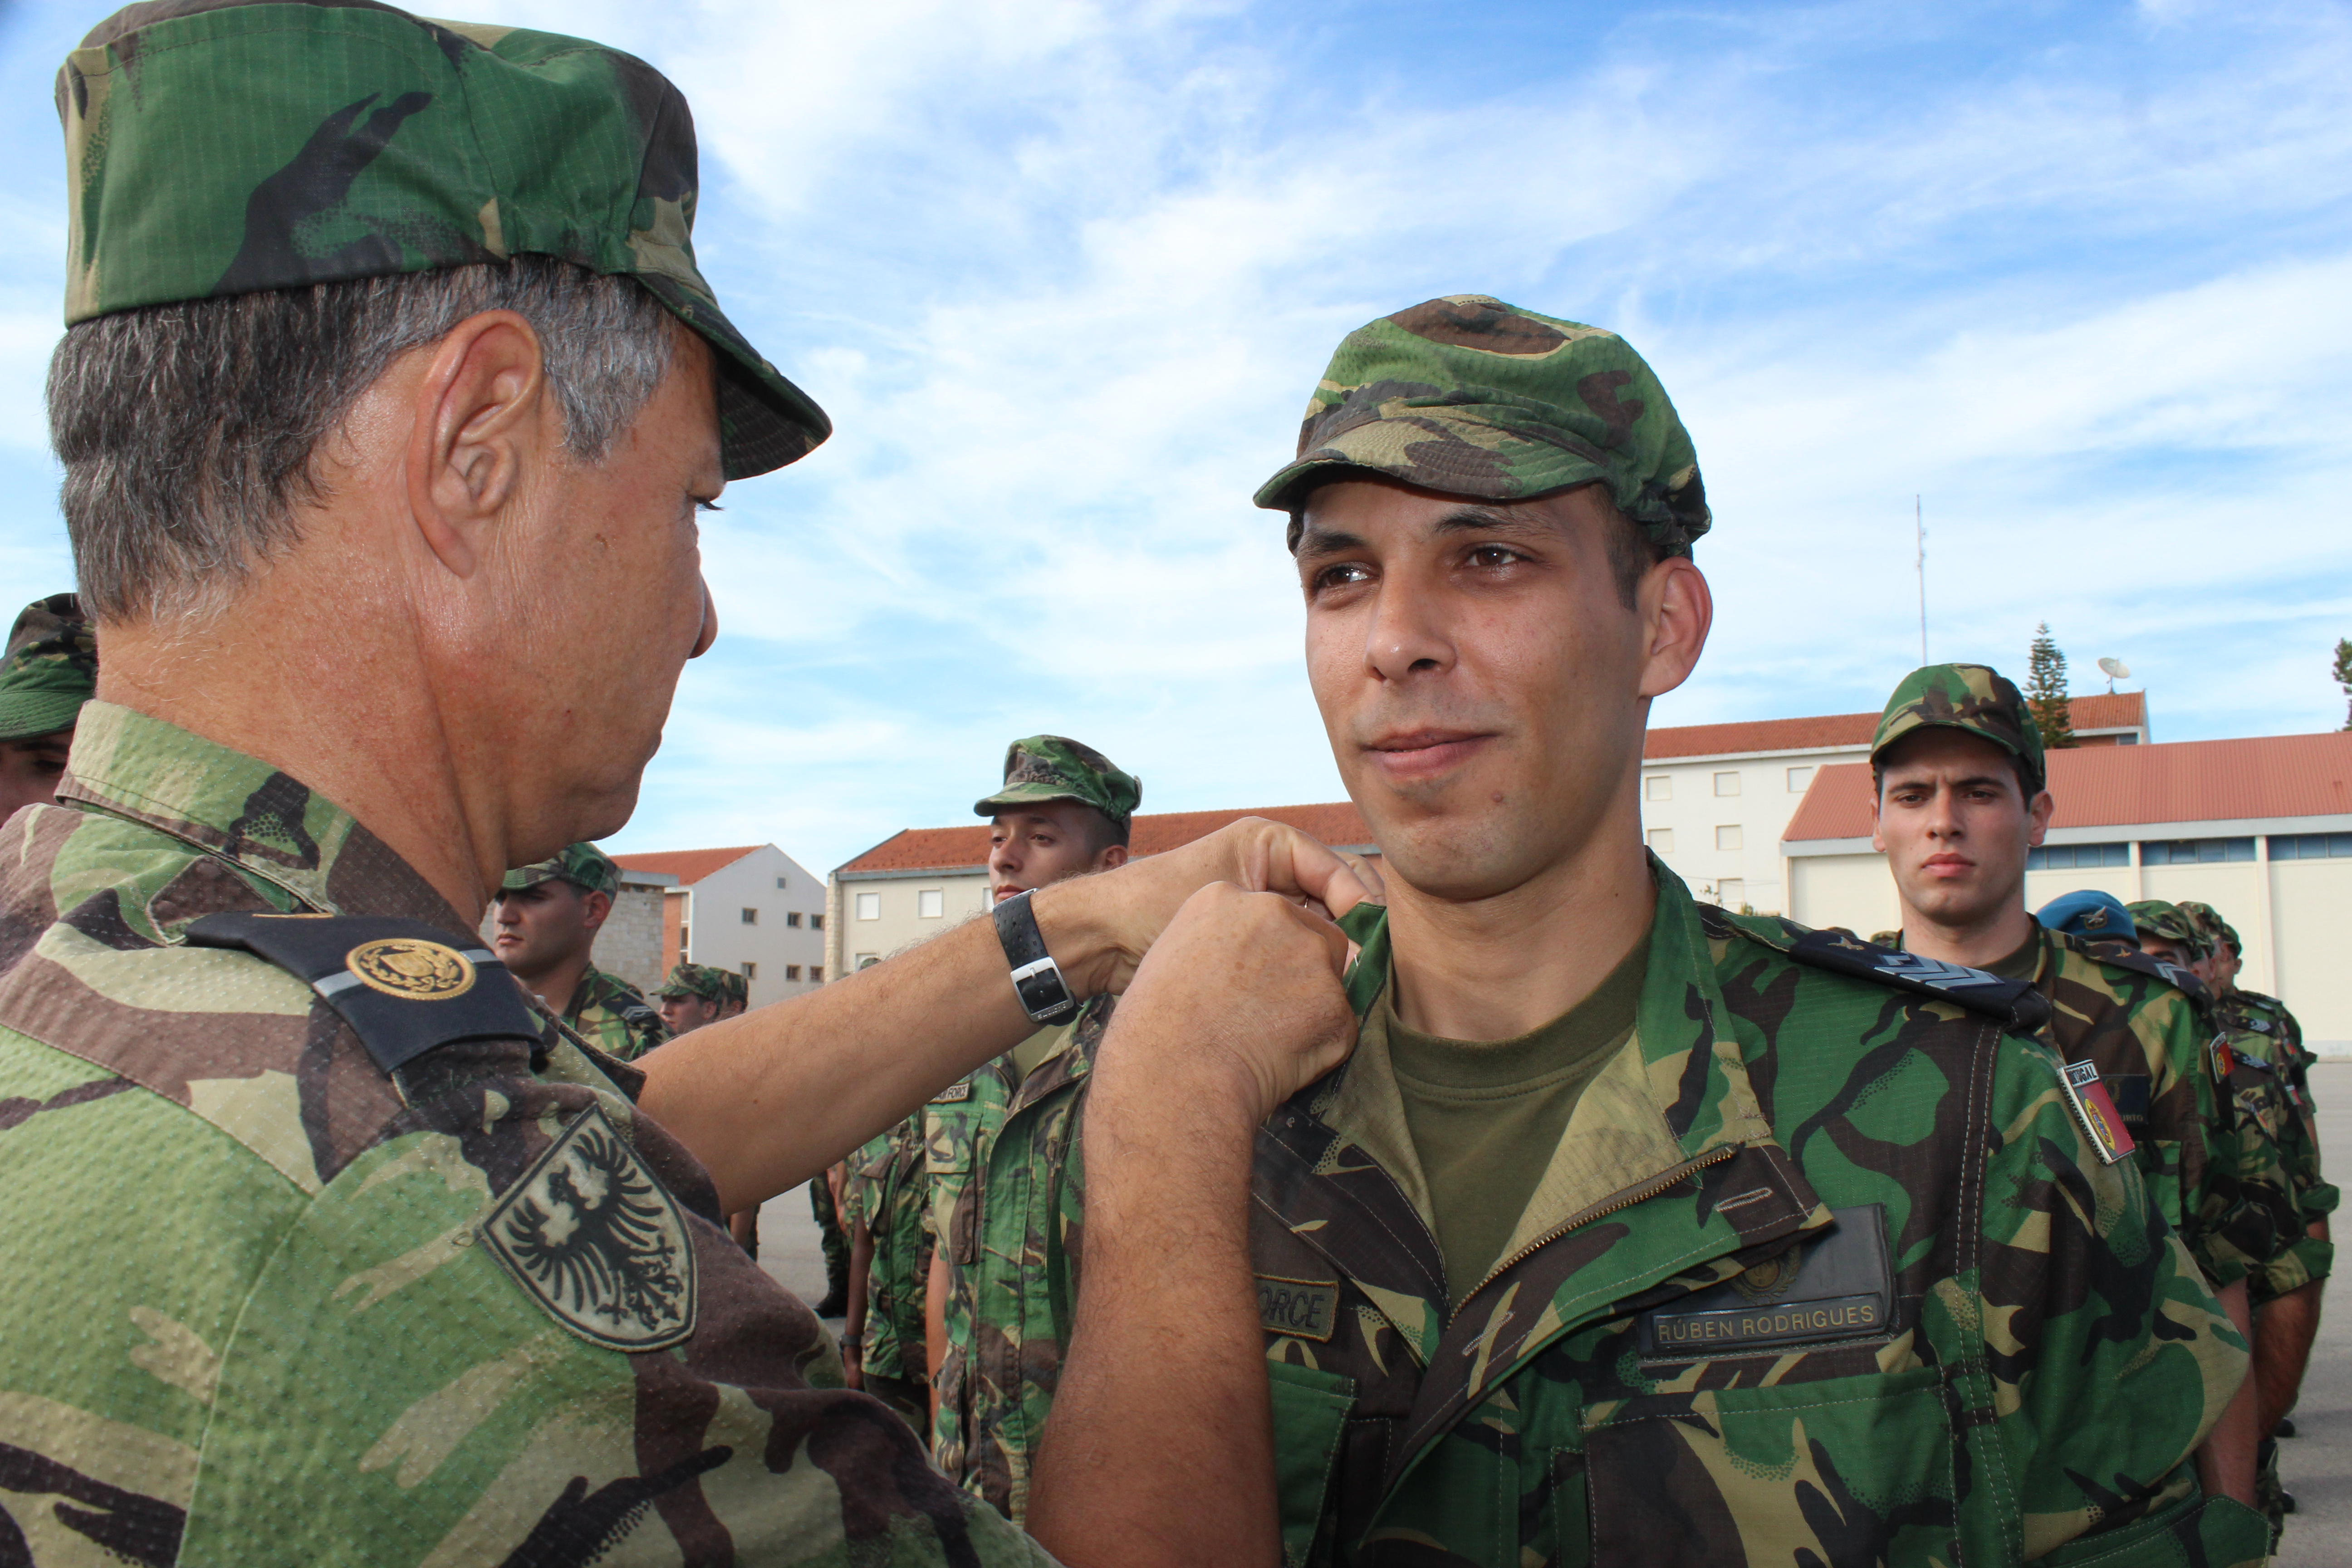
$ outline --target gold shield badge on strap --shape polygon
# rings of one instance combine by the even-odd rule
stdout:
[[[499,1201],[478,1227],[487,1247],[532,1299],[564,1328],[593,1343],[632,1353],[658,1349],[684,1341],[693,1331],[697,1301],[695,1260],[682,1210],[598,1105],[579,1117]]]
[[[344,963],[352,976],[375,991],[412,1000],[442,1000],[462,995],[471,989],[477,977],[474,964],[459,951],[435,942],[411,938],[387,938],[363,942],[349,951]]]

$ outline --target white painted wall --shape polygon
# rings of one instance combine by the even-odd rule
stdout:
[[[984,869],[946,874],[853,874],[836,879],[833,890],[835,961],[845,974],[926,940],[986,909],[988,881]]]
[[[812,989],[817,983],[811,972],[825,963],[825,932],[815,921],[826,912],[824,883],[774,846],[768,844],[689,887],[688,947],[691,961],[743,973],[747,962],[756,967],[750,978],[751,1005],[757,1006]],[[745,909],[756,911],[756,922],[747,923],[741,916]]]
[[[1743,902],[1762,913],[1782,913],[1791,908],[1790,892],[1784,889],[1780,842],[1816,767],[1867,758],[1866,746],[1680,759],[1643,763],[1642,808],[1644,837],[1660,858],[1689,884],[1696,897],[1737,907]],[[1735,829],[1738,847],[1723,847],[1725,828]],[[1736,781],[1737,794],[1722,794],[1718,777]]]

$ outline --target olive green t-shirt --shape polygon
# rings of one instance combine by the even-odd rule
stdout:
[[[1452,1301],[1457,1305],[1493,1270],[1554,1153],[1582,1091],[1633,1031],[1649,952],[1646,937],[1581,1004],[1532,1033],[1495,1043],[1466,1042],[1422,1034],[1402,1026],[1393,1011],[1393,982],[1377,1008],[1417,1161],[1422,1167]]]
[[[2042,954],[2043,929],[2037,923],[2021,946],[1997,962],[1982,966],[1987,972],[2003,979],[2032,980],[2037,973]]]
[[[1012,1048],[1006,1055],[1013,1065],[1016,1084],[1024,1081],[1060,1040],[1068,1026],[1065,1025],[1050,1025],[1036,1031]]]

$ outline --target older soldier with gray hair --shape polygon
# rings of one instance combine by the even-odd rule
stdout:
[[[724,1238],[719,1217],[804,1179],[1034,1027],[996,932],[969,926],[873,973],[699,1031],[629,1066],[554,1037],[474,931],[503,873],[625,823],[684,664],[715,637],[695,521],[726,482],[789,464],[827,435],[824,416],[730,324],[695,264],[696,149],[685,100],[645,63],[576,37],[421,19],[381,5],[160,0],[118,13],[69,56],[57,83],[72,186],[67,321],[48,386],[67,524],[105,659],[57,797],[16,817],[0,867],[0,1163],[15,1243],[0,1299],[0,1558],[37,1563],[1038,1563],[1041,1551],[928,1467],[913,1433],[877,1402],[846,1391],[817,1323]],[[1233,1430],[1265,1421],[1262,1373],[1213,1331],[1248,1305],[1244,1175],[1255,1121],[1349,1046],[1337,930],[1276,892],[1346,908],[1364,888],[1334,855],[1260,823],[1038,901],[1024,934],[1051,958],[1026,982],[1160,1000],[1105,1048],[1101,1081],[1144,1077],[1168,1105],[1116,1095],[1096,1127],[1109,1170],[1137,1161],[1162,1195],[1097,1226],[1100,1309],[1114,1335],[1154,1322],[1193,1374],[1174,1416]],[[1202,1562],[1274,1560],[1263,1443],[1192,1473],[1234,1505],[1171,1543]],[[1093,1492],[1070,1498],[1057,1547],[1101,1562]],[[1174,1026],[1207,991],[1224,1040],[1213,1051]],[[130,1224],[162,1192],[172,1224]]]

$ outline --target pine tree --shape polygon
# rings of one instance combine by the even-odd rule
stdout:
[[[2352,699],[2352,639],[2340,639],[2336,648],[2333,668],[2334,679],[2345,691],[2348,699]],[[2347,731],[2352,731],[2352,714],[2347,714],[2347,721],[2344,728]]]
[[[2040,732],[2045,750],[2070,748],[2077,744],[2071,728],[2066,660],[2044,623],[2040,624],[2030,649],[2028,676],[2024,694],[2030,712]]]

